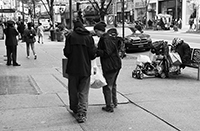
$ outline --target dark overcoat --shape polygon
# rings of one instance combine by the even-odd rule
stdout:
[[[5,30],[4,28],[4,32],[6,36],[5,43],[6,46],[14,46],[18,45],[18,42],[16,37],[19,33],[18,32],[15,28],[15,27],[8,26]]]
[[[68,58],[66,73],[73,76],[90,76],[91,74],[91,60],[95,59],[96,52],[96,48],[94,44],[94,40],[90,34],[90,32],[83,27],[79,27],[75,29],[73,30],[75,31],[70,32],[66,38],[65,46],[63,50],[64,55]]]

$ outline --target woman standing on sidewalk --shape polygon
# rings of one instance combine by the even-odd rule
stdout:
[[[105,29],[106,25],[104,22],[99,22],[94,26],[94,30],[96,33],[100,38],[98,43],[97,56],[98,57],[99,55],[102,68],[104,78],[105,77],[107,84],[107,85],[103,87],[103,92],[106,105],[105,107],[102,107],[102,110],[108,112],[114,112],[114,108],[117,107],[118,102],[117,101],[117,87],[116,83],[118,75],[122,65],[117,46],[117,39],[104,31],[107,29]],[[114,28],[113,28],[108,31],[108,32],[117,34],[117,30]]]
[[[35,28],[34,30],[32,22],[30,22],[28,23],[28,27],[29,28],[25,29],[24,34],[24,36],[26,44],[27,57],[29,60],[30,56],[30,45],[34,56],[34,59],[37,59],[37,56],[35,50],[35,46],[34,46],[36,39],[35,40],[36,33]]]
[[[14,21],[9,21],[7,22],[7,26],[4,30],[4,32],[6,36],[5,45],[6,45],[7,57],[7,64],[5,65],[9,66],[11,65],[11,61],[14,61],[13,62],[13,66],[19,66],[21,65],[16,62],[17,56],[17,46],[18,44],[17,37],[19,34],[17,30],[16,28],[15,30],[14,23],[15,25]],[[11,59],[12,56],[12,60]]]

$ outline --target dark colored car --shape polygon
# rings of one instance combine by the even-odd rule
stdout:
[[[131,51],[135,51],[150,50],[152,42],[151,37],[150,39],[150,35],[143,33],[142,33],[135,28],[133,27],[124,27],[124,38],[125,36],[124,40],[125,48],[126,52]],[[122,37],[122,28],[117,28],[117,30],[119,34],[118,36]]]

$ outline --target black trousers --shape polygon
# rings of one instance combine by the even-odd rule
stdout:
[[[12,63],[10,62],[13,61],[13,64],[17,64],[16,60],[17,56],[17,45],[13,46],[6,46],[7,56],[7,63],[8,65]]]
[[[70,109],[74,111],[75,112],[87,114],[88,102],[89,87],[90,81],[90,76],[86,77],[87,76],[75,76],[69,75],[68,82],[68,87],[69,93],[68,91],[69,95]]]
[[[116,83],[118,75],[120,70],[117,71],[109,73],[105,73],[103,74],[105,79],[106,79],[107,85],[103,87],[103,92],[106,105],[107,106],[111,107],[114,106],[112,105],[117,106],[118,102],[117,97],[117,85]]]

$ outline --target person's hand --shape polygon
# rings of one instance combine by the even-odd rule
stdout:
[[[97,72],[97,67],[93,67],[93,74],[96,74]]]

